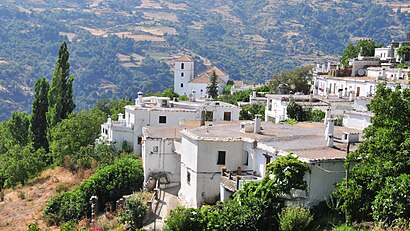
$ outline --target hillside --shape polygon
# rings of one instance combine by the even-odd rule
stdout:
[[[240,79],[250,82],[261,82],[270,78],[273,72],[291,68],[321,60],[336,60],[348,43],[364,38],[375,38],[377,42],[389,43],[393,38],[401,40],[404,36],[410,16],[410,9],[407,1],[370,1],[366,0],[344,1],[308,1],[294,0],[290,1],[224,0],[200,1],[176,0],[123,0],[119,1],[81,0],[54,1],[50,0],[7,0],[0,2],[0,120],[7,119],[13,110],[30,111],[33,85],[38,78],[44,76],[51,79],[59,45],[64,40],[69,41],[71,72],[76,76],[74,92],[78,109],[89,108],[97,99],[135,97],[137,91],[158,91],[172,86],[172,59],[183,53],[191,54],[201,64],[197,66],[197,72],[205,68],[203,64],[210,60],[230,74],[233,79]]]

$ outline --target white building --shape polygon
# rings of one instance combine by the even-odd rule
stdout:
[[[177,94],[182,95],[188,96],[194,92],[196,93],[196,97],[201,99],[208,98],[207,88],[211,83],[211,77],[214,71],[217,76],[217,82],[219,94],[221,94],[227,85],[229,79],[229,75],[222,71],[218,67],[212,66],[205,71],[194,78],[194,60],[186,56],[182,56],[175,61],[174,74],[174,90]]]
[[[345,175],[343,164],[346,155],[345,144],[340,144],[338,148],[333,148],[333,138],[324,140],[325,125],[318,123],[299,123],[294,125],[284,124],[274,124],[270,122],[260,122],[259,118],[255,124],[251,121],[243,122],[231,122],[227,124],[208,126],[190,129],[182,130],[181,181],[181,187],[179,193],[180,200],[187,206],[197,207],[202,205],[215,203],[219,199],[226,200],[233,192],[247,181],[259,179],[265,175],[266,164],[275,160],[278,156],[285,155],[291,152],[300,157],[301,160],[309,164],[311,172],[305,174],[305,179],[308,184],[308,193],[300,192],[295,192],[295,196],[307,207],[316,204],[329,196],[334,188],[335,183],[341,181]],[[336,138],[340,137],[340,142],[345,142],[348,137],[358,139],[357,130],[349,136],[348,129],[341,127],[333,127],[334,131],[328,131]],[[221,175],[222,167],[233,174],[238,174],[238,168],[241,176],[238,181]]]
[[[344,126],[348,128],[352,128],[362,130],[368,127],[371,123],[371,117],[374,115],[368,110],[367,106],[370,102],[370,98],[358,98],[354,100],[353,110],[345,111],[343,118],[343,126]]]
[[[186,101],[178,102],[172,101],[166,97],[142,97],[142,93],[139,93],[134,105],[129,105],[125,106],[125,115],[121,113],[118,117],[118,121],[112,121],[109,117],[106,123],[101,125],[101,135],[97,142],[104,142],[113,143],[117,146],[124,141],[131,142],[134,152],[141,153],[142,133],[142,128],[147,126],[154,127],[165,127],[178,125],[186,121],[198,121],[202,120],[213,121],[235,121],[239,120],[239,113],[240,109],[236,106],[227,103],[216,101],[200,101],[190,102]]]

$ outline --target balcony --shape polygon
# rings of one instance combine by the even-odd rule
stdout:
[[[240,167],[235,171],[227,171],[224,167],[221,172],[221,185],[231,192],[235,192],[237,190],[242,188],[244,184],[250,181],[258,181],[262,179],[262,177],[258,177],[253,170],[243,170],[242,171]]]

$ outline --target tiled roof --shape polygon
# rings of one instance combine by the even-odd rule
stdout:
[[[185,55],[182,56],[175,60],[175,62],[194,62],[194,60],[189,57]]]
[[[217,82],[220,83],[225,83],[225,81],[220,78],[228,75],[227,74],[216,67],[214,66],[213,66],[207,70],[199,75],[198,76],[198,77],[190,81],[190,83],[200,83],[207,84],[211,83],[210,79],[214,71],[215,71],[216,74],[218,78],[217,77]]]

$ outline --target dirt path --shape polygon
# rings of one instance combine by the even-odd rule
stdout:
[[[166,219],[169,215],[170,211],[174,209],[179,205],[181,205],[177,195],[180,188],[179,186],[174,186],[176,187],[169,188],[162,190],[160,190],[159,199],[156,201],[157,203],[153,205],[155,209],[155,214],[152,215],[149,220],[149,224],[143,227],[145,228],[143,229],[150,230],[162,230],[163,227]]]
[[[37,222],[41,228],[45,228],[46,227],[45,223],[41,220],[41,214],[48,200],[53,196],[57,194],[56,190],[57,186],[60,190],[69,189],[81,182],[81,179],[77,176],[62,168],[59,167],[44,171],[38,178],[28,183],[23,187],[19,187],[13,190],[9,189],[5,190],[4,202],[0,202],[0,230],[5,231],[26,230],[29,224]],[[53,230],[59,230],[55,227],[49,227]]]

